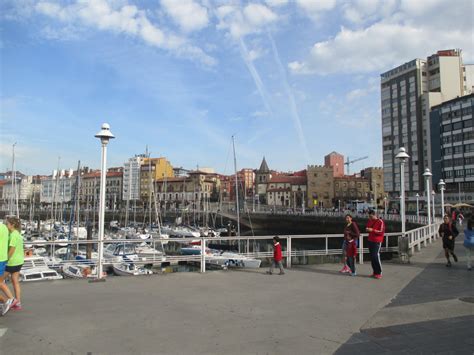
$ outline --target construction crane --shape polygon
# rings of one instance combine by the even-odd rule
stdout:
[[[368,157],[369,156],[365,156],[352,160],[350,160],[349,157],[347,157],[347,161],[343,164],[346,165],[347,165],[347,175],[350,175],[350,165],[356,162],[367,159]]]

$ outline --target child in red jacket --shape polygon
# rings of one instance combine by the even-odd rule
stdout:
[[[279,267],[280,271],[279,275],[283,275],[284,271],[282,263],[282,250],[279,237],[276,235],[273,239],[274,247],[274,253],[273,260],[270,267],[269,271],[266,273],[272,275],[273,271],[274,266],[275,267]]]
[[[351,236],[350,234],[346,236],[346,250],[347,264],[349,267],[351,271],[351,276],[356,276],[355,261],[357,254],[357,247],[356,242],[352,235]]]

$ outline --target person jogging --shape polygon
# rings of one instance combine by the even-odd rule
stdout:
[[[371,210],[369,213],[369,220],[367,224],[366,231],[369,233],[368,238],[368,245],[371,261],[373,272],[372,276],[376,279],[382,279],[382,267],[380,257],[380,253],[382,242],[383,244],[385,229],[385,224],[383,220],[378,217],[375,211]]]

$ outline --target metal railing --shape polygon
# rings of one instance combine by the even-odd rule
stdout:
[[[239,251],[240,255],[251,258],[264,259],[273,257],[272,245],[271,241],[274,236],[224,237],[176,238],[125,239],[107,239],[103,241],[104,247],[109,244],[146,243],[156,250],[157,246],[165,250],[172,249],[176,251],[175,255],[167,254],[162,256],[156,255],[132,261],[138,265],[170,263],[174,265],[183,262],[200,264],[200,272],[206,272],[206,260],[210,257],[207,253],[207,248],[211,246],[216,249],[220,247],[226,249],[231,248],[233,252]],[[335,255],[342,254],[343,234],[319,234],[317,235],[279,235],[283,248],[282,254],[286,259],[286,268],[291,268],[293,261],[297,263],[309,257]],[[437,227],[440,225],[436,223],[431,225],[422,227],[406,232],[405,236],[408,240],[409,247],[412,253],[419,250],[437,238]],[[99,244],[97,240],[60,240],[58,241],[25,241],[25,245],[33,247],[46,246],[51,247],[52,252],[57,247],[65,247],[66,243],[70,250],[78,250],[79,246]],[[402,233],[386,233],[381,252],[399,253],[398,240]],[[192,241],[200,241],[202,247],[199,255],[179,255],[179,245],[188,244]],[[364,255],[370,252],[365,246],[367,235],[363,233],[359,239],[359,263],[363,264]],[[68,263],[97,265],[97,259],[84,259],[80,260],[62,260],[60,264]],[[118,260],[110,258],[104,258],[103,265],[111,265]],[[306,243],[313,239],[313,243]]]

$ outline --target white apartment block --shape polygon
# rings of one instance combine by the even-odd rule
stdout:
[[[140,200],[140,168],[146,155],[136,155],[135,157],[131,158],[126,162],[124,164],[123,176],[122,189],[122,197],[123,201],[132,200]]]

